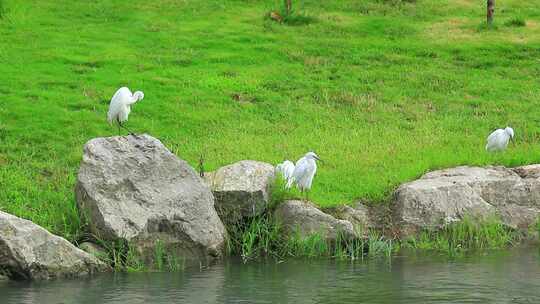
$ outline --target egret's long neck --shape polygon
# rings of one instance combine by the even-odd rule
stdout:
[[[128,103],[126,104],[130,105],[136,103],[138,100],[138,95],[134,95],[130,97]]]

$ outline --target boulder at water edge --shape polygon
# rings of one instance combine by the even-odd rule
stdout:
[[[93,233],[105,240],[126,240],[144,257],[151,260],[156,246],[163,246],[168,253],[187,260],[203,260],[221,255],[226,237],[225,229],[214,208],[214,199],[210,190],[194,170],[184,161],[179,159],[173,154],[158,140],[148,135],[130,136],[120,137],[96,138],[86,143],[76,186],[76,197],[81,213],[88,218]]]
[[[437,230],[449,223],[459,221],[465,216],[482,219],[497,216],[508,226],[514,228],[526,228],[535,223],[540,214],[540,166],[529,166],[512,169],[501,167],[488,167],[484,168],[463,166],[454,168],[430,172],[415,181],[401,185],[396,191],[392,207],[392,211],[396,227],[400,229],[402,236],[412,235],[422,229]]]
[[[345,239],[353,239],[357,237],[353,227],[352,223],[346,220],[339,220],[332,216],[321,211],[311,203],[298,200],[288,200],[279,205],[274,212],[274,216],[277,222],[282,225],[287,235],[292,236],[297,236],[301,238],[305,238],[317,234],[329,241],[335,241],[339,235]]]
[[[92,256],[77,248],[65,239],[54,235],[34,223],[0,211],[0,273],[17,280],[27,280],[48,279],[80,276],[108,270],[108,266]]]
[[[245,160],[221,168],[216,171],[207,174],[206,179],[213,192],[216,202],[216,209],[223,222],[229,225],[234,225],[240,222],[245,218],[256,216],[266,210],[270,200],[270,189],[274,180],[274,167],[267,163],[249,160]]]
[[[372,229],[377,228],[376,225],[373,214],[367,206],[359,202],[352,206],[346,205],[339,206],[333,209],[332,213],[336,218],[344,220],[351,222],[354,228],[355,232],[362,234],[365,238],[369,234],[369,230]]]

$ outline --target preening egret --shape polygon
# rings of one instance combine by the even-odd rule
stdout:
[[[286,160],[282,163],[277,165],[276,167],[276,171],[282,174],[282,176],[287,182],[285,188],[288,189],[292,186],[293,180],[293,174],[295,167],[294,163],[288,160]]]
[[[296,184],[298,189],[302,192],[305,192],[311,189],[312,182],[317,169],[316,160],[322,160],[313,152],[308,152],[305,156],[298,160],[294,169],[293,174],[294,183]],[[306,195],[307,198],[307,192]]]
[[[120,133],[120,128],[124,128],[126,130],[131,134],[134,134],[122,124],[127,121],[131,109],[131,105],[144,98],[144,93],[141,91],[137,91],[133,94],[127,87],[122,87],[118,89],[112,98],[110,103],[108,112],[107,119],[110,124],[117,123],[119,128]]]
[[[487,139],[487,143],[485,149],[490,152],[501,151],[506,150],[509,140],[513,141],[514,137],[514,131],[511,127],[507,127],[504,129],[498,129],[493,132],[489,135]]]

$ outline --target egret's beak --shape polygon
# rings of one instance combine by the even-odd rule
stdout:
[[[317,160],[323,163],[324,163],[324,161],[318,157],[316,157]]]
[[[515,142],[514,137],[511,137],[510,139],[513,144],[515,145]]]

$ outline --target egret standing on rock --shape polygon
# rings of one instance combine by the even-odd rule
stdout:
[[[514,131],[511,127],[507,127],[504,129],[498,129],[493,132],[488,136],[487,140],[487,144],[485,148],[488,152],[502,151],[506,149],[509,141],[514,139]]]
[[[110,124],[117,123],[119,128],[120,133],[120,128],[124,128],[126,130],[131,134],[134,134],[122,124],[127,121],[131,109],[131,105],[144,98],[144,93],[141,91],[136,91],[133,95],[127,87],[122,87],[117,90],[111,100],[107,117],[107,119]]]
[[[308,152],[305,156],[298,160],[295,167],[293,174],[294,183],[296,184],[298,189],[302,192],[306,192],[306,200],[307,198],[307,193],[311,188],[312,182],[316,172],[317,168],[316,160],[322,160],[313,152]]]
[[[293,175],[295,167],[294,163],[288,160],[286,160],[282,163],[277,165],[276,167],[276,171],[282,174],[282,176],[287,182],[285,187],[286,189],[290,189],[292,185],[293,181]]]

